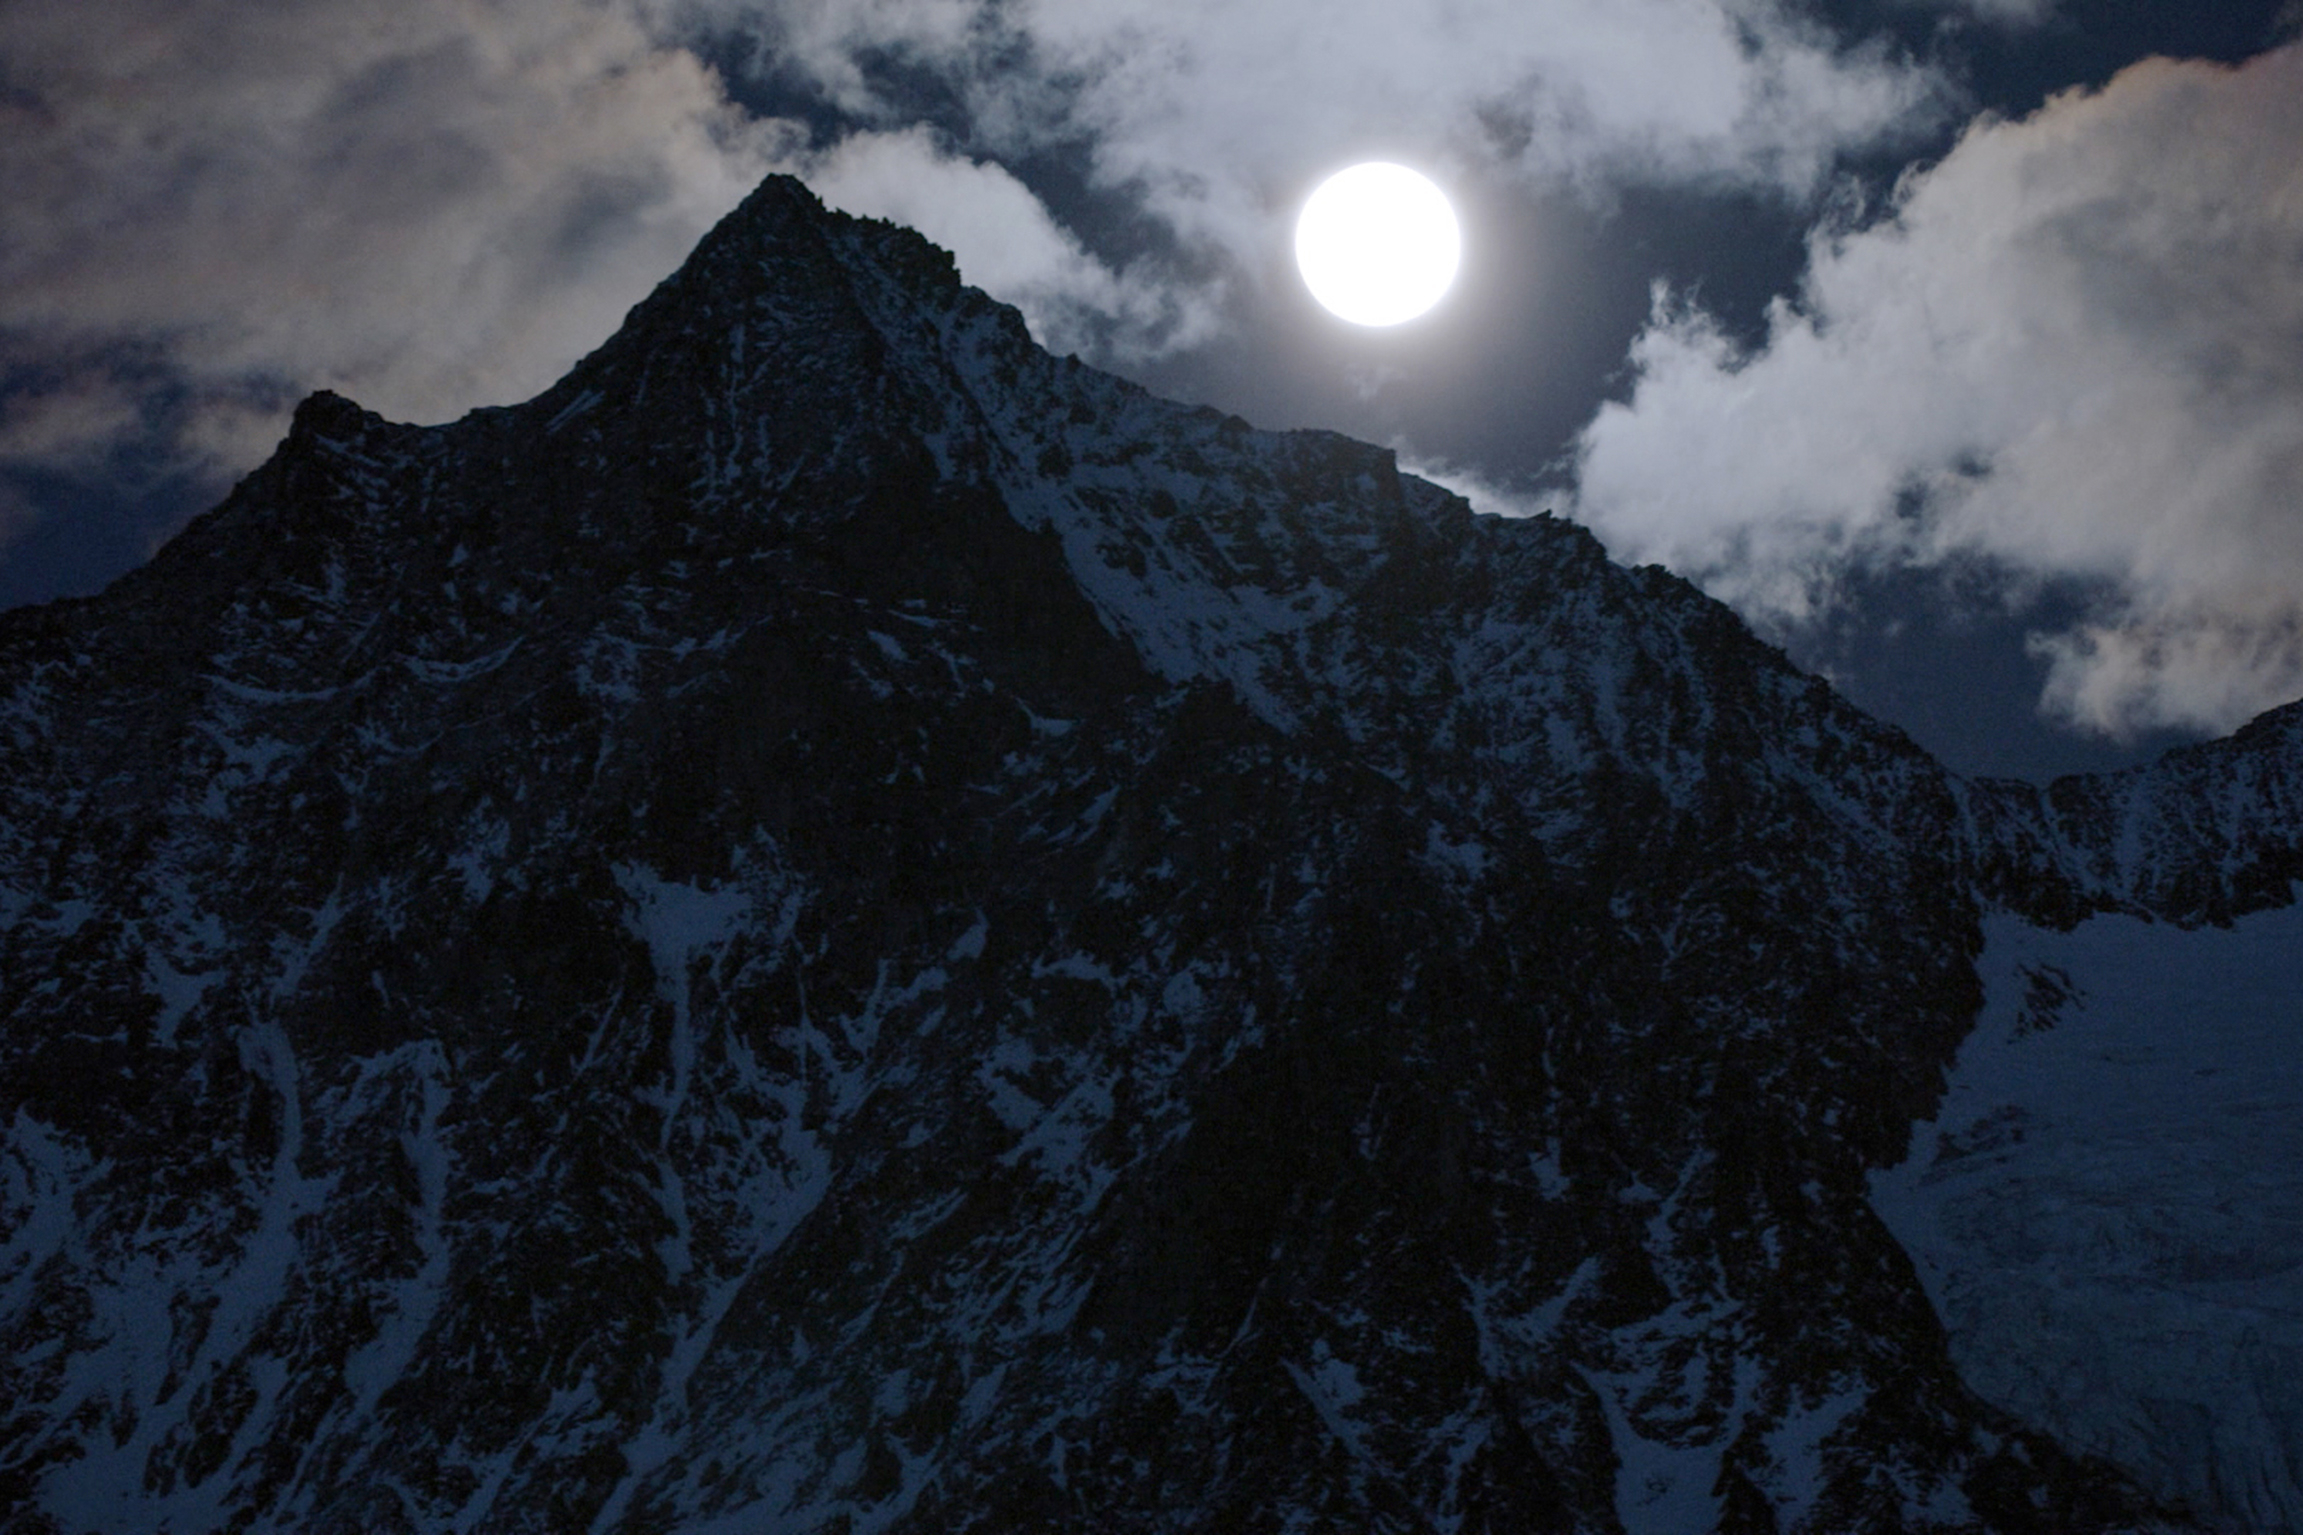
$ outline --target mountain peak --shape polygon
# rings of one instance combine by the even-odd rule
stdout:
[[[320,389],[298,403],[292,417],[289,438],[354,436],[381,419],[340,394],[328,389]]]
[[[863,268],[899,281],[915,299],[935,306],[957,303],[963,290],[954,257],[910,228],[829,209],[804,183],[787,174],[770,175],[704,237],[687,261],[658,290],[676,292],[678,304],[698,303],[700,287],[744,303],[775,307],[800,287],[855,278]]]
[[[864,317],[852,308],[841,314],[835,295],[854,297],[860,288],[892,286],[911,303],[933,313],[949,313],[968,303],[988,307],[992,301],[961,283],[953,256],[909,228],[829,210],[803,183],[788,175],[770,176],[708,232],[684,264],[629,313],[624,324],[598,355],[607,357],[653,341],[716,330],[724,337],[749,339],[815,326],[842,332]],[[577,367],[569,382],[586,377],[588,364]]]

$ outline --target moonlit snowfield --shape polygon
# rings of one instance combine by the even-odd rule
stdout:
[[[1986,923],[1986,1012],[1959,1061],[1936,1122],[1918,1127],[1910,1160],[1873,1181],[1877,1209],[1912,1256],[1949,1331],[1957,1365],[1986,1398],[2049,1429],[2074,1449],[2112,1457],[2222,1529],[2303,1529],[2303,1490],[2292,1448],[2303,1441],[2303,1058],[2302,907],[2245,916],[2227,930],[2179,928],[2124,916],[2100,916],[2063,935],[2003,917]]]

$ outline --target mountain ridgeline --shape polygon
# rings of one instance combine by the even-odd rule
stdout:
[[[783,178],[762,185],[594,355],[535,401],[418,429],[315,395],[270,463],[101,597],[0,614],[0,1503],[9,1532],[718,1532],[2072,1532],[2187,1529],[2194,1515],[1971,1391],[1866,1180],[1902,1159],[1979,1011],[1986,917],[2067,929],[2099,912],[2203,924],[2286,902],[2303,865],[2303,714],[2290,710],[2145,769],[2051,786],[1961,781],[1662,570],[1621,568],[1572,523],[1481,517],[1372,447],[1322,432],[1267,433],[1050,355],[916,234],[835,214]]]

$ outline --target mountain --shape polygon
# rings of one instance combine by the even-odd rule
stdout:
[[[1374,448],[1323,432],[1266,433],[1048,354],[914,233],[834,214],[782,178],[763,184],[601,348],[537,400],[417,429],[314,395],[275,457],[144,566],[96,598],[0,614],[0,1499],[17,1531],[1495,1531],[2140,1531],[2204,1527],[2241,1508],[1983,1371],[1944,1323],[1954,1258],[1905,1234],[1960,1046],[2001,1004],[2000,937],[2231,922],[2285,905],[2303,861],[2303,712],[2129,774],[2033,786],[1959,780],[1666,572],[1622,569],[1571,523],[1481,517]]]

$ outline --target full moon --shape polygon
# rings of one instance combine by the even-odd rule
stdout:
[[[1401,165],[1369,161],[1335,173],[1313,192],[1296,223],[1296,258],[1308,289],[1324,307],[1347,322],[1372,327],[1394,326],[1425,313],[1444,295],[1456,273],[1462,249],[1457,218],[1443,193],[1428,178]]]

